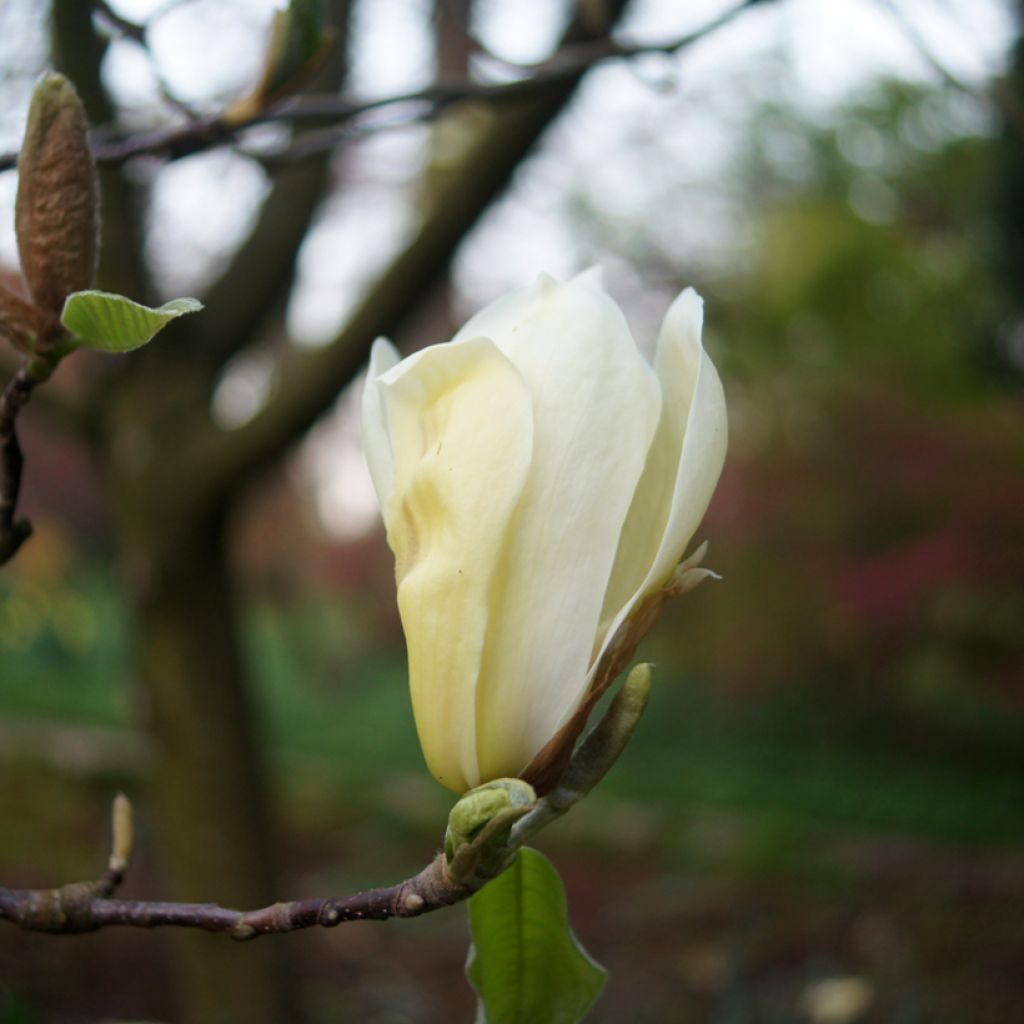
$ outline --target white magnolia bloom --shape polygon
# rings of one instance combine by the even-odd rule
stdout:
[[[424,349],[403,360],[384,338],[374,345],[363,401],[363,443],[396,563],[399,609],[407,641],[412,702],[420,740],[429,768],[441,783],[458,793],[495,778],[517,776],[582,703],[598,660],[614,632],[641,598],[665,585],[704,515],[724,462],[727,430],[724,397],[718,376],[701,343],[702,301],[691,288],[679,295],[664,318],[652,367],[640,353],[618,305],[604,292],[597,267],[564,284],[544,274],[532,285],[500,298],[471,319],[450,342]]]

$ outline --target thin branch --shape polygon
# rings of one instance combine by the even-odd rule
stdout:
[[[586,57],[558,68],[557,77],[487,89],[508,99],[518,99],[482,125],[457,166],[440,182],[418,231],[369,291],[343,329],[329,345],[288,358],[278,377],[279,385],[264,408],[246,424],[234,431],[210,431],[200,451],[191,454],[193,488],[215,494],[230,494],[254,472],[271,463],[298,438],[335,402],[340,391],[362,368],[375,337],[393,334],[446,268],[461,240],[502,190],[539,137],[568,102],[581,75],[610,44],[618,54],[623,45],[611,43],[603,49],[586,49]],[[338,109],[339,97],[306,97],[300,101],[303,117],[321,116]],[[704,29],[664,46],[679,48],[703,37]],[[451,99],[455,94],[437,90],[430,93],[433,103]],[[751,6],[768,0],[749,0],[732,10],[730,17]],[[578,43],[566,43],[559,52],[569,53]],[[720,27],[728,19],[718,18],[712,26]]]
[[[423,89],[363,101],[336,95],[307,95],[291,98],[242,120],[230,123],[220,115],[203,118],[145,133],[126,134],[113,128],[93,132],[93,150],[98,164],[118,166],[141,156],[159,157],[171,162],[215,147],[236,143],[249,127],[280,122],[296,128],[324,124],[336,129],[388,107],[414,108],[400,123],[433,117],[455,102],[470,100],[491,103],[523,100],[575,81],[595,65],[610,59],[627,59],[650,54],[674,54],[690,46],[732,21],[740,12],[775,0],[745,0],[690,34],[659,43],[625,44],[610,39],[565,45],[550,59],[538,65],[516,67],[524,76],[505,82],[478,82],[466,80],[438,83]],[[16,166],[17,153],[0,156],[0,172]],[[276,154],[263,154],[269,160]]]
[[[226,934],[237,940],[246,940],[269,934],[280,934],[317,926],[329,928],[349,921],[415,917],[464,900],[472,894],[473,888],[454,882],[447,873],[444,855],[440,854],[421,873],[401,883],[348,896],[321,898],[282,902],[252,911],[240,911],[211,904],[118,900],[99,895],[99,883],[75,883],[52,890],[0,890],[0,917],[25,930],[62,934],[77,934],[109,927],[152,927],[176,926]]]
[[[16,430],[16,421],[19,413],[29,400],[36,386],[48,379],[56,364],[56,360],[39,357],[24,361],[0,395],[0,567],[10,560],[31,535],[32,529],[29,520],[16,518],[21,481],[23,458]]]
[[[33,415],[43,419],[48,427],[52,426],[67,431],[85,433],[91,428],[95,415],[95,408],[86,396],[50,386],[33,390],[32,399]],[[13,378],[17,372],[19,364],[16,360],[7,358],[0,352],[0,380]]]
[[[106,23],[124,37],[131,39],[148,50],[147,30],[149,25],[131,21],[114,11],[106,0],[92,0],[92,7]]]
[[[192,365],[201,366],[210,378],[241,348],[265,331],[267,323],[286,302],[294,280],[297,252],[336,176],[325,157],[273,177],[272,186],[249,237],[236,251],[224,271],[203,295],[207,311],[191,324],[183,341],[187,341],[187,358]],[[335,0],[330,6],[330,25],[337,43],[316,74],[318,88],[339,90],[346,74],[346,35],[349,16],[349,0]]]
[[[650,665],[639,665],[632,671],[605,714],[568,760],[562,778],[541,798],[524,780],[498,780],[466,793],[450,814],[444,852],[439,853],[420,873],[398,884],[349,895],[281,902],[245,912],[213,904],[113,899],[130,861],[133,829],[131,804],[122,794],[114,800],[112,820],[112,850],[105,873],[97,880],[73,883],[49,890],[15,890],[0,888],[0,918],[25,930],[61,934],[77,934],[112,927],[183,927],[225,934],[239,941],[315,927],[330,928],[349,921],[415,917],[464,901],[510,865],[525,842],[580,801],[607,774],[627,745],[647,704],[650,691]],[[487,819],[471,821],[469,830],[457,828],[460,809],[469,813],[480,790],[497,788],[516,795],[499,807],[487,801]],[[662,594],[671,597],[671,585]]]
[[[112,848],[106,871],[97,880],[73,883],[49,890],[13,890],[0,888],[0,920],[6,920],[25,930],[58,934],[78,934],[108,927],[144,927],[177,926],[227,934],[237,940],[248,940],[265,934],[289,932],[316,926],[332,927],[347,921],[417,916],[463,900],[484,883],[484,879],[461,883],[449,875],[444,854],[439,854],[421,873],[401,883],[348,896],[288,901],[249,911],[240,911],[208,903],[203,904],[121,900],[112,898],[123,881],[131,854],[133,835],[132,805],[123,794],[114,799],[112,814]]]
[[[175,95],[162,72],[150,46],[149,39],[149,30],[155,22],[165,11],[156,13],[147,22],[137,23],[120,15],[104,0],[92,0],[92,8],[106,23],[120,35],[133,41],[144,50],[160,94],[166,103],[190,120],[194,120],[197,116],[195,110]]]
[[[116,796],[112,812],[112,850],[106,871],[97,880],[74,883],[50,890],[0,890],[0,920],[6,920],[25,930],[58,934],[78,934],[108,927],[144,927],[177,926],[227,934],[237,940],[248,940],[265,934],[289,932],[316,926],[332,927],[347,921],[417,916],[464,900],[483,884],[483,879],[465,884],[455,881],[447,871],[445,856],[441,853],[423,871],[402,883],[349,896],[288,901],[251,911],[239,911],[211,904],[119,900],[112,897],[123,881],[131,853],[133,834],[132,806],[124,795]]]
[[[937,54],[904,9],[894,0],[877,0],[880,7],[890,15],[906,38],[915,48],[922,59],[945,84],[980,101],[990,101],[1001,111],[1007,123],[1020,138],[1024,138],[1024,111],[1018,99],[1006,86],[1005,82],[994,78],[987,91],[975,86],[956,73]]]

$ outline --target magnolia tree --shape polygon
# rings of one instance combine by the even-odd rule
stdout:
[[[398,604],[407,643],[412,706],[427,767],[456,796],[439,851],[415,877],[364,893],[275,903],[261,908],[116,899],[132,848],[132,810],[124,796],[114,800],[112,857],[102,878],[41,891],[0,889],[0,918],[27,930],[75,934],[113,926],[175,926],[223,933],[237,940],[369,918],[414,917],[468,899],[474,945],[468,968],[485,1019],[495,1024],[580,1020],[598,997],[605,974],[581,949],[569,929],[566,901],[555,868],[526,843],[588,793],[621,755],[647,703],[651,666],[634,666],[598,721],[590,722],[600,699],[625,672],[665,601],[707,578],[702,547],[686,558],[726,457],[726,412],[720,380],[701,343],[702,303],[689,289],[668,309],[649,364],[595,268],[564,282],[545,275],[478,312],[452,339],[402,358],[388,340],[373,345],[362,403],[363,442],[396,566]],[[85,347],[121,356],[149,343],[167,323],[187,313],[202,321],[201,303],[184,297],[155,308],[93,287],[98,235],[96,160],[118,164],[140,153],[176,155],[228,142],[253,122],[298,118],[303,111],[345,121],[359,104],[294,95],[328,45],[314,5],[296,1],[281,16],[258,88],[216,118],[148,135],[89,141],[81,102],[68,79],[46,74],[35,89],[18,163],[16,226],[24,288],[0,290],[0,336],[18,353],[19,365],[0,398],[0,562],[13,559],[32,531],[17,509],[23,470],[16,425],[20,410],[62,360]],[[575,81],[594,60],[630,52],[605,38],[601,45],[573,51],[510,86],[439,88],[421,97],[439,108],[461,95],[526,93]]]

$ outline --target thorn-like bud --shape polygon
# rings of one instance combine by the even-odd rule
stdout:
[[[608,710],[598,724],[588,735],[573,755],[568,768],[553,796],[561,789],[575,802],[587,793],[604,777],[621,755],[632,736],[647,705],[650,694],[652,667],[650,663],[640,663],[631,670]]]
[[[257,932],[255,928],[248,924],[240,923],[233,926],[228,933],[232,939],[242,942],[251,940],[257,937]]]
[[[708,544],[705,540],[690,557],[680,562],[674,571],[665,589],[666,595],[670,597],[680,596],[690,591],[706,579],[713,579],[720,580],[721,576],[702,565],[708,549]]]
[[[133,844],[133,808],[128,798],[123,794],[118,794],[113,801],[112,812],[112,847],[109,863],[109,870],[116,872],[122,872],[127,868],[131,855]]]
[[[538,801],[530,813],[515,823],[510,836],[510,844],[517,848],[527,842],[534,834],[565,813],[595,787],[621,756],[637,727],[649,700],[651,685],[652,665],[642,662],[633,668],[601,720],[590,732],[574,752],[556,786]]]
[[[25,134],[18,162],[19,177],[15,213],[15,225],[22,270],[34,303],[44,311],[58,316],[69,293],[89,289],[94,279],[99,225],[97,177],[88,142],[84,109],[71,83],[60,74],[46,74],[37,84],[31,102]]]

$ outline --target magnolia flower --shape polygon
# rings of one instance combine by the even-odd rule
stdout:
[[[704,514],[723,465],[727,434],[724,398],[717,372],[701,345],[702,301],[691,288],[677,298],[663,320],[652,367],[637,348],[621,311],[603,289],[598,267],[564,283],[543,274],[533,285],[510,293],[479,312],[447,343],[429,347],[403,360],[384,338],[373,347],[362,406],[364,448],[396,563],[399,609],[407,642],[412,703],[420,740],[429,769],[441,783],[458,793],[495,778],[518,776],[582,704],[602,654],[638,602],[667,583]]]

